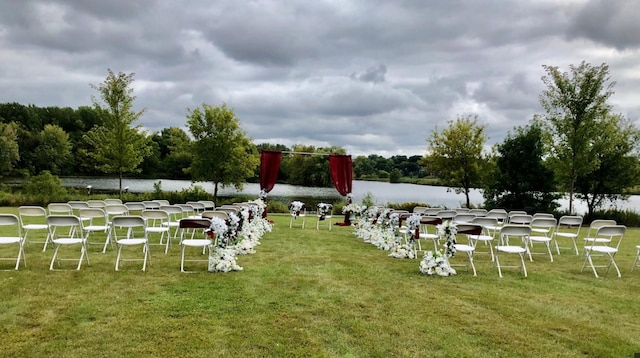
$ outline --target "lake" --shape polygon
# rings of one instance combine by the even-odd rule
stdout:
[[[445,187],[435,186],[367,181],[354,180],[352,185],[355,202],[361,202],[362,198],[370,193],[377,204],[413,202],[427,203],[431,206],[441,206],[449,208],[461,207],[465,202],[465,196]],[[199,185],[212,194],[215,186],[210,182],[192,182],[187,180],[149,179],[123,179],[123,187],[129,187],[130,192],[154,192],[154,183],[160,181],[162,191],[180,191],[194,185]],[[269,196],[296,197],[330,197],[341,198],[334,188],[305,187],[283,184],[276,184]],[[118,190],[118,178],[61,178],[64,186],[84,188],[89,185],[96,189],[109,190]],[[233,187],[219,188],[218,195],[223,196],[248,195],[257,197],[260,190],[258,183],[246,183],[242,191],[236,191]],[[631,209],[640,212],[640,196],[634,195],[627,200],[617,202],[615,207],[619,209]],[[481,206],[484,200],[481,191],[473,189],[470,194],[471,203],[475,206]],[[587,209],[586,205],[580,201],[574,200],[574,206],[577,213],[585,214]],[[561,210],[566,210],[568,206],[568,199],[560,199]]]

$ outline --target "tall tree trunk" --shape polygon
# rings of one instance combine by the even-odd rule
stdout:
[[[466,203],[466,207],[468,208],[472,207],[470,205],[470,198],[469,194],[470,190],[469,188],[465,188]]]
[[[122,200],[122,172],[120,169],[119,174],[119,199]]]
[[[215,184],[214,182],[214,192],[213,201],[216,202],[217,202],[218,185],[217,181]]]

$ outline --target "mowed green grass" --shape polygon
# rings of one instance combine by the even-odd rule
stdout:
[[[501,279],[487,255],[476,255],[477,278],[461,267],[454,277],[430,277],[419,274],[418,260],[396,259],[355,237],[351,227],[315,228],[315,217],[307,217],[307,228],[289,228],[289,216],[271,216],[276,225],[252,254],[237,258],[244,271],[227,273],[207,273],[205,263],[192,263],[187,267],[200,273],[180,273],[180,248],[175,244],[167,255],[161,246],[152,246],[152,266],[142,273],[140,263],[125,263],[120,272],[114,270],[116,250],[101,253],[104,237],[96,237],[89,249],[91,264],[76,272],[74,263],[63,263],[64,270],[48,271],[53,250],[42,251],[42,243],[26,246],[27,266],[13,271],[14,262],[0,261],[0,294],[2,298],[0,356],[5,357],[204,357],[528,357],[631,357],[640,350],[640,303],[640,269],[629,272],[640,240],[640,229],[629,229],[617,258],[623,277],[618,279],[613,270],[597,279],[589,269],[581,273],[582,259],[566,250],[551,263],[545,255],[534,256],[534,262],[527,262],[528,279],[515,269],[507,269]],[[15,247],[0,247],[1,257],[14,255]],[[452,262],[464,263],[466,258],[458,254]],[[79,249],[66,250],[66,255],[79,255]],[[17,212],[16,208],[1,208],[0,212]],[[141,251],[129,251],[128,255],[141,255]],[[191,258],[200,255],[192,250]]]

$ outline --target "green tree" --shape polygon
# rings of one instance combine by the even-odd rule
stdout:
[[[535,124],[530,126],[517,128],[515,134],[509,134],[503,143],[496,146],[495,168],[491,179],[486,181],[484,193],[485,206],[489,208],[501,207],[508,210],[517,209],[525,209],[541,212],[553,212],[559,205],[554,201],[560,197],[555,191],[555,184],[552,170],[544,165],[544,147],[542,139],[542,129]]]
[[[134,74],[125,74],[121,72],[116,75],[109,69],[105,81],[98,86],[92,85],[100,94],[101,104],[96,97],[92,97],[94,107],[102,119],[103,125],[94,127],[84,137],[91,149],[89,153],[96,161],[100,170],[105,173],[117,173],[119,180],[119,193],[122,198],[122,178],[124,173],[139,171],[138,167],[150,151],[147,137],[142,131],[140,126],[133,126],[144,113],[144,109],[137,112],[132,109],[135,98],[131,85],[134,79]]]
[[[187,126],[194,139],[192,152],[193,158],[190,169],[193,180],[204,181],[212,181],[214,185],[213,199],[217,201],[218,188],[232,185],[239,190],[243,187],[245,180],[253,175],[255,168],[258,164],[259,158],[253,142],[240,127],[240,121],[236,116],[233,110],[224,105],[216,107],[203,103],[202,108],[188,109]]]
[[[486,162],[483,157],[482,152],[486,137],[484,133],[485,125],[478,124],[476,116],[466,115],[458,117],[455,121],[449,119],[448,127],[439,132],[437,127],[428,139],[428,153],[425,161],[431,172],[441,179],[445,185],[453,188],[458,193],[464,193],[466,198],[466,206],[470,207],[469,193],[471,188],[482,187],[483,168]]]
[[[38,134],[39,144],[35,150],[36,171],[39,172],[46,170],[50,171],[53,175],[59,175],[70,160],[72,147],[69,139],[69,135],[60,127],[56,125],[47,124],[42,131]]]
[[[12,170],[20,158],[17,134],[17,126],[14,122],[8,123],[4,123],[0,122],[0,176],[6,175]]]
[[[561,72],[556,66],[542,66],[548,74],[541,79],[547,87],[540,96],[540,101],[547,114],[537,118],[543,123],[548,134],[547,139],[550,165],[554,170],[560,189],[569,192],[569,212],[573,212],[573,200],[575,192],[577,179],[586,175],[596,169],[598,162],[590,149],[600,130],[599,122],[609,113],[610,105],[606,102],[612,94],[612,88],[614,84],[609,82],[609,67],[605,64],[595,67],[583,61],[579,66],[570,65],[570,72]]]
[[[640,134],[637,128],[629,121],[620,115],[607,115],[598,125],[598,134],[594,139],[590,148],[591,156],[595,157],[597,162],[595,169],[589,173],[576,177],[576,187],[579,192],[576,197],[583,200],[587,203],[589,217],[593,216],[594,210],[600,207],[607,201],[615,202],[616,200],[625,198],[624,191],[628,188],[638,183],[640,173],[638,151],[638,145],[640,138]]]

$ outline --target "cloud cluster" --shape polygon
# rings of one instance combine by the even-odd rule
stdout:
[[[565,69],[584,60],[593,64],[609,63],[616,94],[611,98],[614,109],[635,121],[640,114],[640,106],[633,96],[640,83],[640,66],[637,61],[640,44],[640,26],[633,16],[640,12],[640,3],[622,0],[450,1],[428,0],[374,1],[365,0],[297,2],[262,0],[243,2],[232,0],[175,2],[168,0],[129,1],[75,0],[26,0],[0,2],[0,101],[47,106],[89,106],[94,91],[88,85],[103,82],[108,67],[116,72],[135,73],[136,106],[148,109],[140,124],[153,131],[171,126],[184,128],[187,108],[195,108],[205,102],[214,105],[224,103],[234,109],[243,127],[256,143],[307,144],[344,147],[353,155],[424,155],[427,138],[433,130],[460,115],[477,114],[480,121],[487,125],[488,145],[501,142],[512,128],[528,123],[534,114],[542,112],[538,99],[542,89],[543,64]]]

